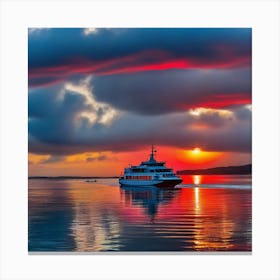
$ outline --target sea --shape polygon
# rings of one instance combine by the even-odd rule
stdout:
[[[29,253],[35,252],[46,253],[62,253],[66,252],[79,253],[90,252],[94,253],[101,252],[191,252],[195,253],[202,252],[252,252],[252,181],[250,175],[185,175],[181,184],[172,189],[161,189],[154,187],[121,187],[116,179],[105,178],[101,179],[33,178],[28,179],[28,247]]]

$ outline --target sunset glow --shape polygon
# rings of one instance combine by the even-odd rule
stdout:
[[[201,153],[201,149],[199,148],[194,148],[192,151],[193,154],[195,155],[199,155]]]
[[[193,175],[193,182],[196,186],[197,185],[201,184],[201,175]]]
[[[199,148],[195,148],[195,149],[183,151],[181,156],[179,157],[183,160],[184,160],[190,164],[194,165],[207,164],[205,163],[209,164],[212,162],[218,161],[223,155],[223,153],[221,152],[204,151]]]
[[[28,252],[68,254],[79,252],[95,253],[140,252],[146,253],[187,252],[195,254],[199,252],[252,252],[252,32],[252,28],[160,28],[110,28],[88,27],[84,28],[29,28],[28,33],[28,178]]]
[[[31,28],[28,34],[28,128],[29,176],[118,176],[128,164],[138,164],[149,157],[151,143],[155,145],[158,152],[155,157],[175,170],[246,164],[251,162],[251,120],[252,112],[251,79],[251,28],[100,28],[90,27],[88,28]]]
[[[233,112],[229,110],[222,109],[204,108],[200,107],[198,108],[189,110],[189,114],[195,117],[199,117],[205,115],[213,115],[215,114],[225,118],[234,117],[234,116]]]

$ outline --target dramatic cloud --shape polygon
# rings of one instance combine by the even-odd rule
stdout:
[[[187,148],[198,144],[207,149],[215,150],[250,151],[251,145],[251,110],[245,106],[230,110],[204,109],[193,110],[156,116],[144,116],[126,112],[122,112],[118,117],[111,120],[109,124],[101,121],[104,115],[99,116],[99,121],[92,122],[86,118],[81,121],[81,116],[88,117],[83,113],[88,111],[87,95],[82,95],[79,91],[66,92],[54,86],[57,91],[36,90],[29,94],[29,148],[31,152],[46,154],[52,153],[57,154],[68,154],[87,151],[110,150],[118,151],[141,147],[147,143],[155,142],[159,145],[169,145]],[[233,135],[239,134],[238,139]],[[114,111],[113,107],[108,107]]]
[[[176,70],[149,72],[133,74],[106,76],[98,77],[94,78],[94,87],[97,100],[108,103],[117,108],[143,114],[147,114],[151,115],[179,111],[183,111],[190,108],[202,107],[219,108],[223,108],[247,104],[251,103],[251,69],[236,69],[234,70],[209,70],[205,71],[197,70]]]
[[[46,89],[42,89],[38,91],[33,90],[29,94],[29,119],[33,126],[29,126],[30,133],[33,131],[34,135],[40,134],[43,130],[48,131],[48,138],[53,139],[54,135],[57,137],[62,136],[62,138],[71,136],[73,128],[101,124],[105,126],[109,125],[118,114],[118,112],[108,105],[104,103],[100,103],[96,102],[89,86],[89,79],[88,77],[75,84],[71,83],[67,83],[62,86],[57,86]]]
[[[43,164],[63,161],[65,156],[81,153],[94,152],[82,158],[84,163],[109,161],[106,151],[124,151],[140,149],[149,144],[154,143],[165,146],[188,149],[198,146],[207,151],[221,151],[243,153],[251,153],[251,117],[252,113],[251,100],[251,28],[192,28],[110,29],[94,28],[70,29],[30,29],[28,46],[29,90],[28,104],[29,152],[35,155],[49,155],[35,162]]]
[[[29,86],[36,86],[64,80],[76,74],[87,74],[108,75],[120,73],[129,73],[143,71],[175,69],[199,69],[226,68],[250,66],[251,62],[251,29],[241,28],[214,28],[210,29],[206,28],[185,29],[185,28],[117,29],[73,29],[53,29],[44,36],[30,36],[28,48],[29,54]],[[94,36],[84,36],[95,32]]]

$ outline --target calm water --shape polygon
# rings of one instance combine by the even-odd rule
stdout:
[[[164,190],[151,187],[143,188],[120,188],[116,179],[105,179],[94,182],[87,182],[80,180],[29,179],[29,251],[71,251],[75,252],[116,251],[251,251],[252,228],[251,201],[251,177],[245,176],[204,176],[183,176],[184,182],[178,188],[171,190]]]

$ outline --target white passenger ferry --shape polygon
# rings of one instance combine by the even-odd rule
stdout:
[[[165,162],[160,162],[156,161],[154,157],[155,153],[154,146],[152,145],[151,153],[150,155],[150,159],[141,163],[140,165],[136,166],[131,166],[124,169],[124,174],[119,179],[120,185],[125,186],[146,186],[167,187],[173,187],[178,184],[182,182],[182,179],[175,174],[172,169],[165,166]]]

